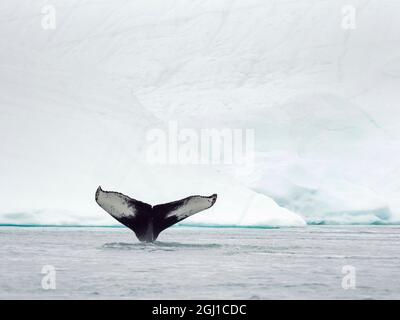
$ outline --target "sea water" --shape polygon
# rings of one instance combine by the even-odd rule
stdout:
[[[309,226],[302,228],[282,228],[276,229],[173,227],[163,232],[156,243],[149,244],[139,243],[133,233],[125,228],[75,227],[4,227],[0,228],[0,299],[106,299],[311,299],[369,299],[400,298],[400,227],[392,226]]]

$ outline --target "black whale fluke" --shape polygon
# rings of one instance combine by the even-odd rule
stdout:
[[[217,198],[217,193],[210,196],[192,196],[179,200],[163,204],[153,206],[149,204],[136,200],[118,192],[105,191],[100,186],[96,191],[95,198],[96,202],[107,212],[118,221],[134,231],[137,237],[140,241],[151,242],[155,241],[160,233],[164,230],[178,222],[190,216],[213,206]]]

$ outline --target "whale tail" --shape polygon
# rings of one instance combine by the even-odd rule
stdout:
[[[160,233],[171,226],[195,214],[213,206],[217,198],[217,193],[210,196],[192,196],[179,200],[154,206],[129,197],[119,192],[105,191],[98,187],[95,197],[96,202],[107,212],[118,221],[132,230],[133,230],[139,240],[149,242],[155,241]]]

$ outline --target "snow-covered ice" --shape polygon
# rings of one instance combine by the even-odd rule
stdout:
[[[299,226],[308,223],[400,223],[400,111],[400,48],[398,40],[400,5],[399,1],[361,0],[352,1],[355,11],[354,29],[342,28],[348,1],[330,1],[308,0],[285,2],[274,0],[253,0],[238,2],[232,0],[194,1],[157,0],[145,1],[52,1],[56,16],[56,29],[44,30],[42,24],[44,2],[2,0],[0,4],[0,224],[112,224],[116,223],[98,208],[94,200],[94,193],[98,185],[153,203],[166,202],[193,194],[219,194],[218,201],[212,209],[186,220],[191,224],[272,226]],[[255,129],[255,169],[250,173],[223,166],[201,166],[151,165],[146,162],[146,131],[167,125],[169,121],[177,121],[182,128],[224,128]]]

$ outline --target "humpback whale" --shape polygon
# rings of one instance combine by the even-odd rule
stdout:
[[[178,222],[197,213],[213,206],[217,198],[217,193],[210,196],[201,196],[197,195],[167,203],[159,204],[154,206],[129,197],[119,192],[105,191],[99,185],[95,195],[95,199],[99,206],[107,212],[118,221],[132,230],[140,241],[145,242],[151,242],[155,241],[160,233],[164,230]]]

